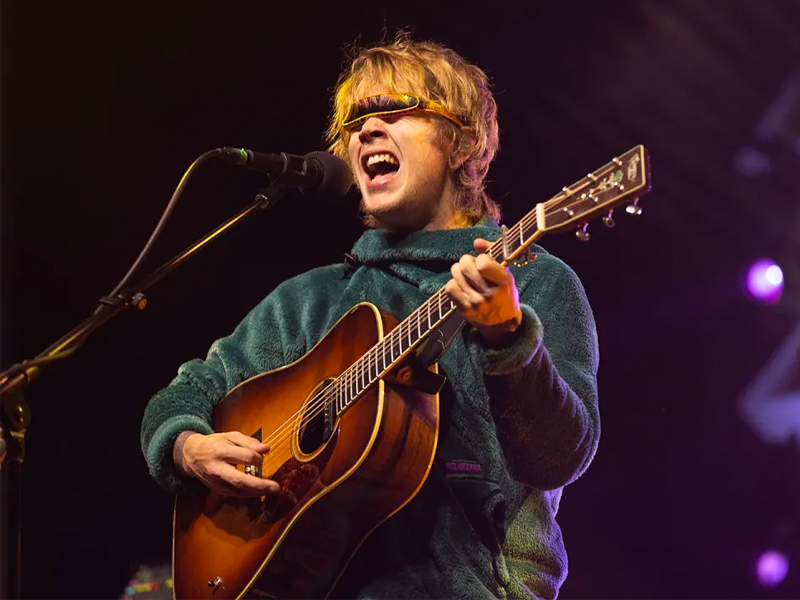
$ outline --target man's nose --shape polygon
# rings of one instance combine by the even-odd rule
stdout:
[[[362,144],[366,143],[371,139],[378,139],[386,137],[385,124],[379,117],[369,117],[364,123],[359,133],[359,140]]]

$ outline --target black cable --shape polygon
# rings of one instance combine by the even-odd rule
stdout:
[[[130,301],[118,295],[118,294],[132,279],[151,252],[154,245],[164,229],[167,222],[195,169],[210,158],[218,156],[222,153],[220,149],[214,149],[206,152],[199,156],[186,170],[174,192],[156,227],[139,255],[123,278],[110,293],[100,298],[100,304],[94,311],[95,316],[106,307],[125,304]],[[86,337],[80,337],[67,346],[54,353],[44,354],[33,359],[24,361],[11,366],[0,374],[0,386],[6,380],[19,373],[24,373],[30,368],[64,358],[74,353],[83,343]]]
[[[95,314],[101,310],[103,306],[114,302],[120,290],[129,283],[151,251],[156,241],[161,234],[166,224],[167,220],[177,204],[178,200],[187,184],[189,178],[196,167],[210,158],[218,156],[222,153],[220,148],[203,153],[189,166],[180,181],[157,225],[140,254],[121,281],[115,287],[112,291],[101,299],[101,304],[95,309]]]

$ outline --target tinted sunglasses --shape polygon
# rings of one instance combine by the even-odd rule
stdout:
[[[414,94],[406,94],[384,93],[363,98],[353,103],[342,125],[343,129],[349,129],[364,123],[370,116],[393,116],[400,115],[415,111],[425,111],[435,113],[451,121],[460,127],[464,127],[462,121],[447,111],[440,103],[430,100],[425,100]]]

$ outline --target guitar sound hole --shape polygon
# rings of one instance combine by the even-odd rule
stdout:
[[[303,418],[304,425],[300,428],[299,443],[299,449],[306,454],[313,453],[326,443],[332,434],[334,418],[333,405],[323,400],[323,390],[333,379],[328,379],[323,382],[322,388],[307,405]]]

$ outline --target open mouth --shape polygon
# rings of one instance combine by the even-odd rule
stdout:
[[[362,161],[362,166],[370,181],[376,184],[381,184],[388,183],[396,174],[400,168],[400,164],[397,158],[393,154],[384,152],[370,155],[366,157]]]

